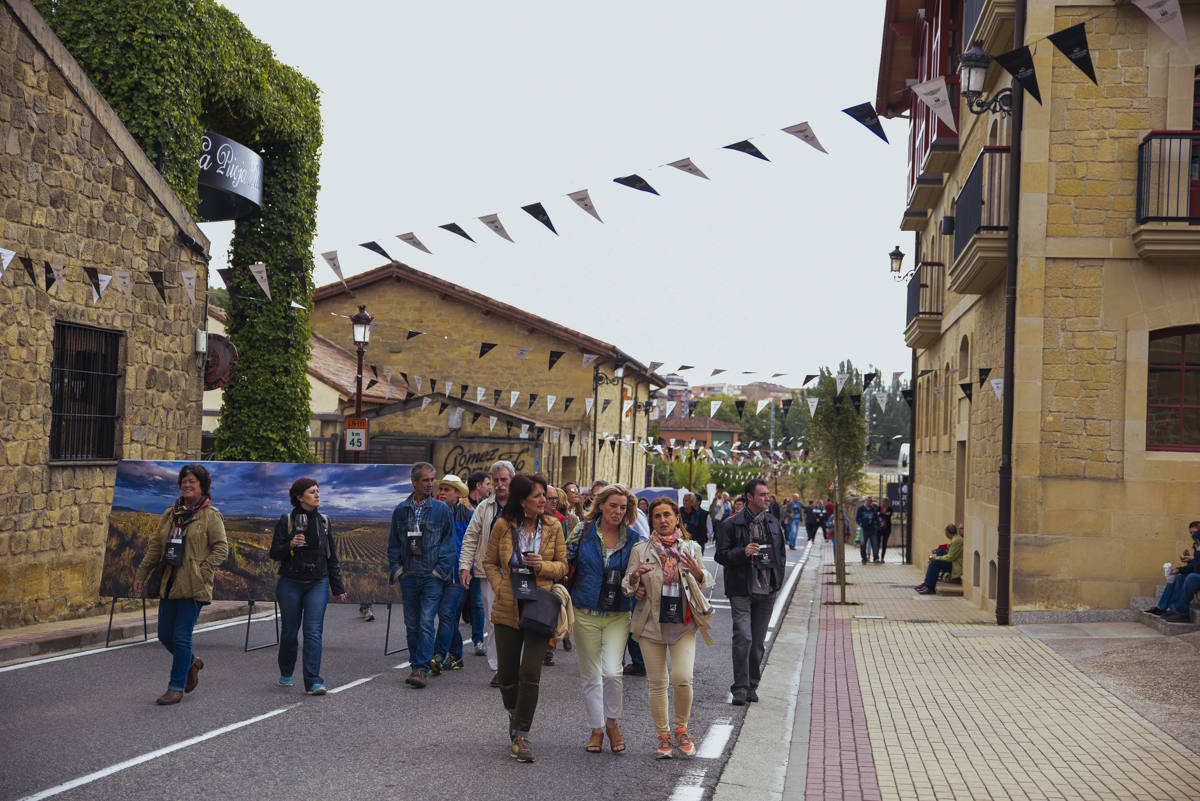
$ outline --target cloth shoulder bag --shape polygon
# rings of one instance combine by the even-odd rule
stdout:
[[[546,638],[554,637],[558,628],[561,600],[555,593],[535,585],[533,589],[533,598],[526,600],[517,600],[519,615],[518,628]],[[523,565],[524,561],[520,554],[516,530],[510,530],[512,536],[513,552]]]

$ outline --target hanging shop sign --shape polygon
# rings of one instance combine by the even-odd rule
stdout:
[[[199,165],[199,216],[206,221],[234,220],[251,214],[261,208],[262,194],[263,160],[258,153],[226,137],[206,131],[202,138]]]

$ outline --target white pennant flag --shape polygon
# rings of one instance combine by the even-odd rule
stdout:
[[[669,163],[668,165],[692,175],[708,180],[708,176],[695,165],[690,158],[685,158]]]
[[[595,354],[583,353],[582,358],[582,366],[586,367],[593,363],[599,356]]]
[[[515,359],[520,360],[530,353],[532,351],[532,347],[517,347]]]
[[[0,278],[2,278],[9,265],[15,256],[15,251],[0,247]]]
[[[516,402],[519,397],[520,393],[519,391],[510,391],[510,408],[514,408]]]
[[[669,418],[677,405],[678,401],[666,401],[666,411],[665,416]]]
[[[425,396],[422,398],[421,409],[423,410],[433,401],[429,396]]]
[[[888,398],[888,393],[884,391],[877,391],[875,394],[875,398],[881,411],[885,411]]]
[[[249,269],[264,292],[269,300],[271,299],[271,294],[268,281],[265,264],[260,261],[250,265]]]
[[[453,385],[451,381],[444,381],[444,390],[443,394],[450,396],[452,391]]]
[[[845,373],[840,373],[836,375],[836,392],[840,395],[844,386],[847,382],[849,376]]]
[[[558,396],[552,395],[546,395],[547,405],[547,410],[548,414],[552,410]]]
[[[807,401],[810,411],[810,416],[815,416],[815,411],[817,407],[819,402],[819,398],[808,398]]]
[[[589,414],[592,412],[594,404],[594,398],[585,398],[585,414]]]
[[[785,132],[795,136],[805,142],[809,144],[817,150],[822,153],[828,154],[819,141],[808,122],[804,122],[781,129]]]
[[[1002,400],[1003,396],[1003,388],[1004,378],[994,378],[989,381],[998,400]]]
[[[419,376],[414,375],[414,383],[417,391],[420,392],[422,389],[422,383],[423,379]]]
[[[329,265],[341,283],[345,286],[345,281],[339,259],[338,254],[336,250],[325,252],[321,254]],[[259,284],[263,284],[262,279]],[[268,290],[268,298],[270,296]]]
[[[764,408],[773,401],[769,398],[764,399],[760,399],[757,404],[756,414],[761,413]]]
[[[113,279],[113,276],[104,274],[98,274],[97,277],[99,285],[99,290],[97,291],[96,287],[92,287],[93,303],[97,303]]]
[[[181,270],[180,275],[182,279],[188,296],[191,302],[195,303],[195,289],[197,274],[197,270]]]
[[[528,438],[529,429],[529,425],[528,423],[521,424],[520,437],[523,439]]]
[[[489,419],[489,431],[493,430],[497,422],[497,416],[489,416],[488,421]]]
[[[716,413],[719,409],[722,404],[722,401],[711,401],[710,404],[710,417],[714,417]]]
[[[937,117],[953,131],[957,132],[945,78],[943,75],[931,80],[914,85],[910,88],[914,94],[933,111]]]
[[[430,255],[432,255],[431,251],[417,238],[415,234],[410,232],[405,234],[397,235],[397,238],[417,249]]]
[[[499,219],[498,214],[490,214],[477,218],[483,223],[501,237],[510,242],[514,242]]]
[[[123,293],[127,298],[131,298],[132,292],[132,278],[129,270],[115,270],[115,277]]]
[[[633,400],[623,400],[622,415],[627,416],[630,410],[633,406],[634,402]]]
[[[603,222],[590,198],[589,191],[585,189],[567,194],[569,198],[598,221]]]
[[[903,371],[897,371],[892,373],[892,383],[896,383],[903,377],[904,373]]]
[[[54,275],[56,288],[62,284],[64,275],[65,273],[66,265],[58,262],[49,262],[52,273]]]
[[[1135,5],[1139,8],[1169,37],[1182,47],[1187,52],[1189,47],[1187,35],[1181,15],[1179,0],[1134,0]]]
[[[559,442],[561,433],[559,429],[553,429],[550,433],[550,440],[552,444],[556,444]]]
[[[390,399],[391,395],[393,392],[393,388],[389,383],[386,387],[385,400]]]
[[[483,399],[486,392],[486,389],[483,387],[477,387],[477,402],[482,402]]]

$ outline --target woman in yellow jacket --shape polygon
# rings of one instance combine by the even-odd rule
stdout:
[[[181,494],[174,505],[163,513],[158,528],[149,541],[146,555],[137,569],[133,586],[134,593],[141,596],[147,577],[161,562],[163,569],[159,588],[158,639],[173,657],[167,691],[155,701],[160,705],[178,704],[184,693],[193,691],[198,683],[198,672],[205,665],[192,651],[192,633],[201,608],[212,601],[214,574],[229,552],[222,515],[211,503],[211,478],[204,465],[188,464],[179,469],[178,482]]]
[[[532,762],[534,758],[528,738],[538,699],[540,676],[549,638],[520,628],[518,603],[513,591],[511,571],[532,570],[538,587],[549,591],[555,581],[566,577],[567,567],[564,535],[557,519],[546,507],[547,484],[541,476],[520,474],[511,479],[507,501],[491,532],[484,561],[484,568],[496,598],[491,612],[498,659],[498,678],[504,706],[508,713],[512,757],[522,762]]]
[[[641,647],[647,670],[651,714],[659,739],[655,755],[659,759],[671,758],[675,747],[685,757],[695,756],[696,746],[688,731],[692,699],[692,678],[698,625],[687,600],[684,574],[690,574],[701,590],[713,587],[714,577],[703,567],[703,552],[698,544],[690,541],[676,503],[667,497],[659,497],[650,503],[651,538],[634,546],[622,585],[625,594],[639,599],[631,620],[631,634]],[[667,684],[674,685],[674,716],[668,723]],[[668,680],[668,652],[671,664]]]

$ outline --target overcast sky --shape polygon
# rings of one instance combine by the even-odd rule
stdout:
[[[398,260],[617,345],[644,363],[663,360],[665,373],[684,363],[700,366],[684,376],[702,384],[714,368],[790,373],[779,382],[798,387],[802,374],[846,358],[892,371],[910,367],[903,339],[905,291],[888,276],[887,254],[898,242],[912,260],[912,235],[897,230],[904,205],[906,121],[885,121],[889,146],[840,111],[875,98],[884,1],[856,0],[849,18],[846,4],[798,0],[746,3],[611,0],[606,3],[512,3],[342,2],[332,11],[328,0],[227,0],[251,32],[320,87],[324,137],[314,258],[318,286],[336,279],[319,254],[336,248],[347,277],[384,263],[357,243],[376,239]],[[213,242],[213,267],[225,267],[232,223],[203,225]],[[779,128],[809,121],[830,155],[823,155]],[[637,172],[659,191],[660,198],[617,185],[611,179]],[[577,208],[566,193],[588,188],[604,224]],[[520,208],[541,201],[559,230],[556,237]],[[747,137],[771,160],[771,164],[721,147]],[[662,165],[689,156],[712,179],[706,181]],[[476,218],[497,212],[516,244],[491,232]],[[461,224],[478,242],[474,245],[436,227],[449,221]],[[427,256],[395,238],[411,230],[434,252]],[[375,310],[379,320],[403,326],[403,310]]]

